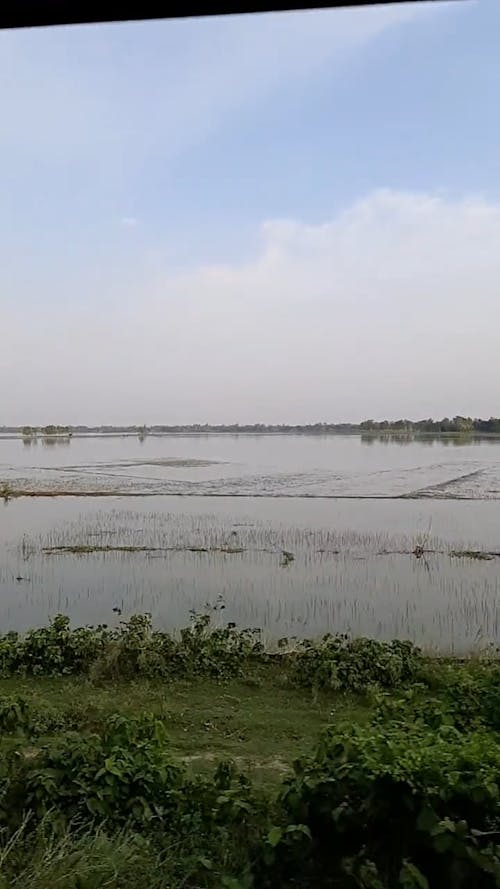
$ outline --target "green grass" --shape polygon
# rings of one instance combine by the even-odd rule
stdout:
[[[182,889],[350,889],[457,886],[490,889],[500,886],[500,853],[487,838],[500,833],[500,663],[495,656],[463,661],[425,657],[408,643],[330,637],[266,650],[256,632],[212,626],[210,616],[198,616],[175,637],[153,631],[148,615],[136,615],[113,632],[103,627],[72,629],[64,616],[57,616],[47,628],[0,638],[0,889]],[[367,816],[379,834],[368,852]],[[401,807],[403,781],[416,806]],[[465,882],[450,882],[449,875],[460,869]],[[451,860],[434,858],[449,848],[453,844]]]
[[[277,684],[274,678],[268,676],[263,679],[225,681],[205,680],[157,682],[145,680],[101,684],[97,685],[81,678],[12,678],[0,680],[0,696],[21,696],[38,708],[54,710],[70,717],[83,732],[100,729],[113,714],[138,715],[147,711],[158,715],[165,723],[173,753],[188,762],[197,770],[226,758],[235,759],[239,766],[267,781],[280,778],[296,757],[312,748],[321,730],[335,717],[363,720],[370,710],[363,702],[331,692],[314,694],[310,691]],[[12,738],[4,738],[3,745],[12,746]]]
[[[245,678],[208,679],[204,677],[103,681],[77,676],[0,678],[0,700],[22,703],[18,726],[2,715],[4,731],[0,739],[0,762],[11,762],[10,751],[18,751],[20,766],[44,773],[51,795],[52,774],[62,775],[61,790],[53,793],[44,815],[36,814],[36,806],[20,809],[21,826],[3,813],[0,834],[0,889],[234,889],[308,889],[338,885],[340,889],[381,886],[400,889],[407,882],[352,882],[340,868],[340,882],[331,881],[331,839],[321,846],[321,830],[310,847],[296,826],[305,818],[305,831],[313,831],[326,803],[345,817],[351,844],[364,842],[366,787],[378,788],[379,797],[368,812],[385,837],[384,811],[399,812],[401,763],[421,782],[433,805],[439,770],[428,778],[436,754],[456,762],[464,758],[464,777],[457,798],[468,800],[468,782],[476,777],[497,828],[497,802],[485,798],[500,786],[497,745],[500,674],[497,661],[452,661],[428,659],[417,681],[405,682],[391,689],[376,688],[362,695],[324,688],[316,691],[292,684],[277,662],[258,667]],[[90,749],[84,762],[63,758],[90,733],[104,734],[116,714],[132,719],[153,713],[167,729],[166,754],[188,769],[188,780],[200,790],[191,798],[191,811],[206,812],[201,801],[214,783],[214,771],[221,761],[232,759],[253,790],[233,784],[226,798],[244,806],[240,809],[217,808],[218,788],[208,808],[219,815],[173,831],[166,817],[160,827],[113,820],[123,804],[119,791],[104,822],[76,821],[65,795],[69,788],[86,781],[85,763],[92,765]],[[472,841],[477,889],[492,889],[500,883],[476,878],[500,866],[498,853],[491,859]],[[263,884],[260,874],[270,852],[266,839],[271,824],[274,832],[287,828]],[[318,738],[327,726],[335,739],[327,754],[318,753]],[[400,830],[412,840],[419,865],[421,834],[410,824]],[[250,882],[237,870],[243,855],[256,870]],[[125,756],[142,756],[135,737],[122,743]],[[481,804],[471,797],[468,803],[484,831]],[[480,773],[489,754],[489,781],[482,788]],[[47,763],[40,748],[47,744],[57,758]],[[285,797],[283,780],[289,771],[293,794]],[[303,859],[306,882],[294,882],[295,868],[300,872]],[[57,759],[58,743],[66,737],[66,755]],[[103,762],[112,779],[114,754]],[[345,798],[354,800],[352,811],[337,804]],[[306,766],[298,767],[294,777],[290,766],[299,757]],[[144,767],[140,759],[134,773],[138,781]],[[356,807],[358,788],[364,800],[358,813]],[[418,885],[439,889],[436,879]],[[247,833],[240,825],[247,816],[251,825]],[[457,854],[457,868],[465,861],[463,851]],[[381,785],[376,779],[381,769],[385,777]],[[435,841],[429,832],[426,849]],[[187,784],[182,787],[180,798],[184,801]],[[23,711],[29,714],[29,722],[22,722]],[[322,876],[315,878],[316,860]],[[438,793],[438,810],[445,804]],[[443,769],[444,788],[449,770]]]
[[[41,712],[59,716],[82,734],[102,730],[112,715],[139,716],[145,712],[155,713],[166,725],[172,755],[194,773],[212,773],[220,760],[230,759],[258,786],[272,790],[278,786],[296,758],[312,751],[319,735],[335,714],[340,718],[365,721],[370,709],[359,700],[330,691],[317,693],[284,685],[278,676],[219,681],[199,679],[162,682],[145,680],[94,683],[81,677],[32,678],[0,679],[0,697],[21,698]],[[70,825],[61,837],[42,826],[33,834],[28,827],[14,838],[0,834],[0,889],[144,889],[179,889],[201,885],[190,873],[190,868],[199,869],[196,840],[162,848],[129,831],[115,835],[79,829],[78,825]],[[0,742],[0,753],[16,750],[31,755],[65,729],[56,729],[32,738],[20,734],[4,735]]]
[[[33,837],[24,828],[8,841],[0,842],[0,889],[147,889],[181,889],[187,885],[188,871],[182,874],[176,864],[176,858],[185,851],[174,846],[159,851],[154,849],[141,835],[125,832],[109,836],[105,832],[70,829],[60,836],[53,834],[42,826]]]

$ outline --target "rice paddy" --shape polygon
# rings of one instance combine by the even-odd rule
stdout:
[[[304,445],[287,438],[273,457],[273,443],[265,442],[265,460],[275,459],[275,465],[257,464],[257,442],[189,442],[182,458],[179,443],[155,441],[149,454],[135,441],[85,442],[86,458],[72,447],[45,451],[36,466],[31,448],[16,454],[17,464],[10,463],[10,490],[22,476],[52,492],[49,497],[6,497],[0,512],[0,624],[4,630],[45,624],[51,615],[64,611],[77,623],[112,623],[136,612],[150,611],[157,626],[171,628],[185,625],[190,612],[218,606],[224,618],[243,626],[261,626],[269,638],[315,636],[332,631],[385,639],[408,638],[433,651],[462,653],[500,643],[500,501],[494,496],[498,465],[492,458],[497,451],[490,443],[487,464],[478,468],[479,447],[468,462],[457,448],[451,453],[458,465],[438,461],[419,465],[417,444],[403,451],[371,444],[368,464],[355,471],[365,452],[351,454],[344,439]],[[481,480],[489,486],[482,496],[450,498],[441,494],[462,483],[467,493]],[[70,479],[71,497],[56,496],[62,478]],[[343,489],[347,496],[312,496],[312,491]],[[161,493],[165,486],[181,489],[182,496]],[[84,477],[88,488],[86,496],[77,496]],[[416,480],[427,482],[416,497]],[[117,482],[129,486],[116,496]],[[92,457],[93,448],[101,448],[99,460]],[[303,447],[316,449],[306,459]]]

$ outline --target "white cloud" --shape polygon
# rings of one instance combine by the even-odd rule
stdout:
[[[137,225],[138,221],[136,217],[130,216],[125,216],[121,217],[120,221],[123,226],[129,227],[133,227]]]
[[[321,226],[296,221],[269,221],[262,225],[260,254],[244,264],[200,268],[183,275],[144,278],[140,292],[123,283],[126,310],[116,313],[104,307],[98,317],[69,302],[64,314],[52,317],[17,308],[6,327],[10,332],[0,354],[0,374],[5,386],[1,404],[6,422],[42,422],[53,416],[59,421],[187,421],[359,419],[365,416],[424,416],[460,412],[482,415],[498,412],[498,331],[500,327],[500,206],[477,198],[456,200],[440,196],[377,190]]]

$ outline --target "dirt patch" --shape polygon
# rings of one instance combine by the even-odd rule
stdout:
[[[248,757],[237,756],[231,758],[238,768],[243,769],[250,767],[258,769],[268,769],[281,774],[288,774],[291,770],[291,766],[281,759],[277,757],[259,760]],[[183,756],[182,761],[186,763],[203,762],[211,763],[220,761],[220,754],[214,752],[208,751],[203,753]]]

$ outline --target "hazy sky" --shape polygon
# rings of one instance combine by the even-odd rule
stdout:
[[[0,321],[0,423],[300,422],[464,413],[479,416],[500,415],[500,73],[498,0],[457,2],[186,21],[90,26],[0,33]]]

